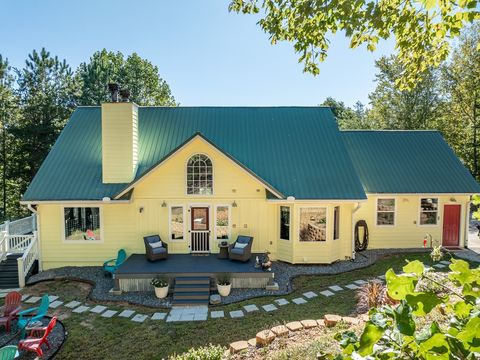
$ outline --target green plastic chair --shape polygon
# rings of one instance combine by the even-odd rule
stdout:
[[[17,325],[21,330],[21,338],[24,339],[26,333],[25,329],[28,324],[33,322],[42,320],[45,315],[47,314],[50,302],[48,295],[44,295],[42,298],[39,306],[34,308],[27,309],[23,311],[19,312],[18,316],[19,316],[18,320]]]
[[[17,351],[17,346],[13,345],[8,345],[10,346],[5,346],[1,348],[0,349],[0,360],[11,360],[15,359],[18,354]]]
[[[109,273],[113,275],[118,268],[126,259],[127,255],[125,250],[121,248],[118,252],[117,258],[115,258],[105,261],[103,265],[103,270],[107,273]]]

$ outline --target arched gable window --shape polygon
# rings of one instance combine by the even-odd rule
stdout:
[[[195,154],[188,160],[187,165],[187,195],[209,195],[213,194],[213,168],[211,160],[206,155],[202,154]]]

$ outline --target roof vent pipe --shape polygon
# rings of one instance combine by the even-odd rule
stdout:
[[[117,83],[109,83],[108,86],[108,90],[110,91],[111,97],[111,102],[118,102],[119,86]]]

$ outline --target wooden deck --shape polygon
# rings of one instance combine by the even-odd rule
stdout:
[[[122,291],[146,291],[151,290],[150,280],[156,276],[166,276],[173,280],[177,277],[200,276],[209,276],[212,280],[212,286],[215,284],[214,280],[220,273],[228,273],[232,275],[232,288],[263,288],[273,280],[274,274],[254,267],[255,263],[255,257],[261,254],[252,254],[250,261],[244,263],[225,259],[218,259],[216,254],[212,254],[203,256],[198,256],[187,254],[170,254],[166,260],[161,260],[154,262],[148,262],[144,254],[133,254],[117,269],[115,276],[116,288]]]

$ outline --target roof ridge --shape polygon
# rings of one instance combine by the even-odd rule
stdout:
[[[340,129],[341,132],[441,132],[437,129],[348,129],[344,130]]]

